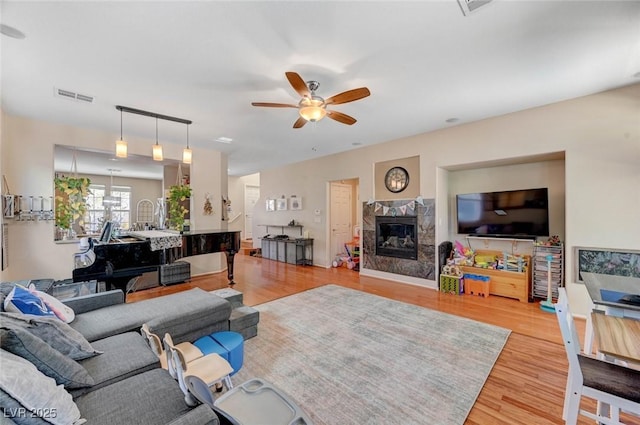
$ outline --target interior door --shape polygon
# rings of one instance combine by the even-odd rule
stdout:
[[[253,210],[260,196],[260,187],[252,185],[245,185],[245,191],[244,210],[245,214],[244,227],[244,239],[252,239],[252,220]]]
[[[332,261],[334,256],[345,251],[345,243],[350,242],[352,238],[352,186],[345,184],[332,182],[330,186],[331,195],[330,210],[331,246],[330,258]]]

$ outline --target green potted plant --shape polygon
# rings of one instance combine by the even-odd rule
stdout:
[[[84,224],[83,220],[87,209],[86,198],[90,193],[89,186],[91,182],[89,178],[84,177],[60,176],[54,177],[55,192],[55,223],[57,227],[68,232],[68,237],[72,232],[72,226],[77,220],[80,225]]]
[[[175,185],[170,187],[168,201],[168,214],[169,228],[177,230],[182,230],[185,221],[185,217],[189,211],[188,206],[192,191],[189,185]]]

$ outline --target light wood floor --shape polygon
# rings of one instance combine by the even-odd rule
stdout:
[[[345,268],[329,269],[307,266],[295,266],[270,260],[238,254],[235,261],[235,289],[243,292],[245,304],[252,306],[330,283],[453,314],[511,329],[511,334],[465,423],[467,425],[501,425],[564,424],[561,418],[565,385],[568,365],[555,315],[541,311],[536,303],[521,303],[515,300],[492,296],[486,298],[448,295],[430,289],[362,276],[357,272]],[[227,287],[226,272],[193,278],[189,283],[149,289],[130,294],[127,301],[131,302],[197,287],[207,290],[212,290]],[[592,425],[594,422],[582,417],[579,421],[579,425]],[[629,424],[640,425],[640,420],[633,417]],[[578,321],[579,333],[583,334],[583,324]],[[583,401],[583,406],[592,409],[592,404]]]

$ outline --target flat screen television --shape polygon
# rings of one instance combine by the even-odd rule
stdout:
[[[500,237],[518,236],[523,237],[549,236],[548,188],[538,188],[536,189],[516,190],[496,192],[461,194],[456,195],[457,213],[457,228],[459,234]]]

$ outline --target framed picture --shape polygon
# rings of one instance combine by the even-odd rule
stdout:
[[[574,247],[574,277],[577,282],[583,282],[581,272],[589,272],[601,274],[640,278],[640,251],[634,250],[623,250],[600,248],[578,247]]]
[[[293,197],[289,198],[289,206],[291,210],[302,210],[302,199],[295,196],[291,196]]]
[[[276,209],[279,211],[283,211],[287,210],[287,200],[284,198],[280,198],[276,200]]]
[[[276,208],[275,199],[267,199],[266,202],[266,211],[275,211]]]

